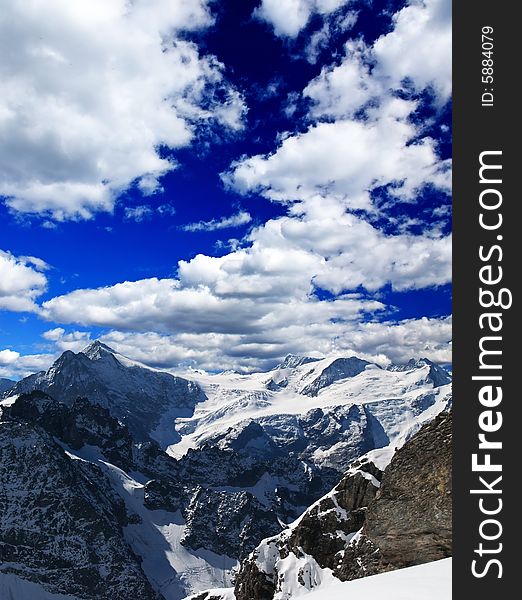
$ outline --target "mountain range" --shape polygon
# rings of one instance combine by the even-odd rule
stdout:
[[[309,566],[281,591],[288,599],[303,591],[318,588],[326,573],[339,580],[332,562],[339,551],[349,556],[348,541],[367,539],[384,557],[373,573],[400,565],[388,560],[388,547],[375,532],[386,516],[366,518],[366,512],[376,510],[380,484],[405,449],[451,407],[451,377],[443,368],[423,358],[385,369],[356,357],[319,358],[288,356],[270,372],[247,374],[231,372],[213,374],[192,370],[174,375],[129,359],[97,341],[79,353],[66,352],[46,371],[35,373],[0,393],[0,597],[27,599],[115,600],[132,598],[177,600],[219,589],[220,597],[242,600],[274,600],[273,577],[279,578],[279,566],[259,566],[257,557],[274,544],[289,557],[296,550],[295,533],[307,522],[318,523],[313,539],[328,539],[315,573]],[[395,472],[409,472],[408,480],[418,481],[430,446],[441,441],[426,443]],[[444,539],[444,552],[419,554],[430,560],[447,556],[447,513],[443,523],[433,523],[434,537],[423,542],[429,549]],[[241,595],[241,582],[263,589],[268,585],[271,595]],[[332,524],[328,516],[331,502],[351,523]],[[245,576],[254,562],[268,577],[267,584]],[[344,580],[362,575],[343,566]],[[333,524],[343,533],[337,541],[331,536]],[[418,532],[403,533],[410,541]],[[297,561],[314,562],[295,555]],[[426,489],[421,498],[432,498]]]

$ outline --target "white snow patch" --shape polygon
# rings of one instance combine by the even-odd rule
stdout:
[[[124,530],[125,538],[142,561],[142,567],[153,587],[162,594],[166,600],[180,600],[192,593],[202,589],[231,586],[231,577],[232,569],[237,566],[237,561],[230,557],[218,555],[208,550],[190,551],[180,544],[184,532],[185,524],[180,512],[173,513],[162,510],[151,511],[143,506],[144,485],[117,467],[104,461],[98,461],[103,465],[112,481],[116,490],[125,501],[129,513],[136,513],[141,519],[141,523],[128,525]]]
[[[9,407],[13,405],[16,401],[18,399],[19,395],[14,395],[6,398],[2,400],[0,400],[0,406]]]
[[[384,598],[388,600],[450,600],[452,596],[452,559],[448,558],[442,560],[372,576],[348,582],[338,582],[322,586],[306,596],[306,600],[345,600],[349,598],[356,600],[364,598]]]

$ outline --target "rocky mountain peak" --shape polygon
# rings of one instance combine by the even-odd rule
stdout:
[[[187,417],[191,414],[196,403],[204,398],[201,388],[195,383],[168,373],[149,368],[129,360],[99,341],[95,341],[81,352],[75,353],[69,350],[64,352],[49,369],[23,379],[12,388],[12,394],[21,394],[39,390],[70,406],[78,397],[87,397],[92,402],[106,408],[112,415],[125,423],[136,437],[141,441],[151,438],[161,442],[166,438],[171,442],[178,438],[173,426],[174,419],[179,416]],[[163,431],[154,438],[155,432],[158,428]]]
[[[89,358],[89,359],[94,360],[98,360],[109,355],[113,356],[118,353],[113,349],[107,345],[98,340],[95,340],[80,352]]]
[[[277,369],[296,368],[302,365],[311,363],[319,361],[321,359],[311,357],[288,354],[282,362],[278,365]]]

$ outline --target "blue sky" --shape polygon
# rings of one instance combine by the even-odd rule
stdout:
[[[451,344],[451,239],[450,235],[451,119],[451,3],[447,0],[412,1],[304,0],[151,1],[81,0],[72,6],[63,0],[38,1],[29,9],[21,1],[11,0],[0,19],[1,44],[0,161],[0,376],[18,377],[48,366],[63,349],[79,350],[97,336],[129,356],[166,369],[189,365],[212,370],[268,368],[289,352],[320,355],[356,353],[384,364],[418,355],[449,363]]]

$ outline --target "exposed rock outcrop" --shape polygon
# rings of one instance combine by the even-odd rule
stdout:
[[[127,522],[123,502],[112,493],[98,469],[79,460],[71,460],[51,435],[38,425],[20,420],[1,419],[0,424],[0,573],[10,573],[39,584],[51,592],[66,594],[86,600],[127,600],[131,598],[154,600],[158,598],[142,570],[138,560],[124,540],[122,528]]]
[[[374,501],[369,505],[364,533],[381,552],[383,563],[399,568],[444,558],[451,555],[452,547],[452,422],[451,413],[442,413],[432,422],[426,425],[395,454],[385,473],[381,487]]]
[[[277,536],[263,541],[249,558],[242,563],[241,568],[236,579],[235,594],[237,600],[269,600],[288,597],[297,586],[312,589],[321,579],[323,569],[329,569],[337,573],[342,563],[345,548],[364,524],[366,508],[377,492],[382,473],[370,462],[356,463],[332,491],[309,508],[297,522]],[[297,577],[297,581],[292,580],[292,573]]]
[[[355,462],[350,470],[332,491],[308,509],[297,522],[277,536],[264,540],[242,564],[236,580],[235,593],[237,600],[279,600],[290,597],[300,590],[313,588],[332,575],[345,581],[451,556],[452,532],[451,463],[452,455],[452,413],[445,412],[423,427],[397,452],[383,474],[371,463]]]

